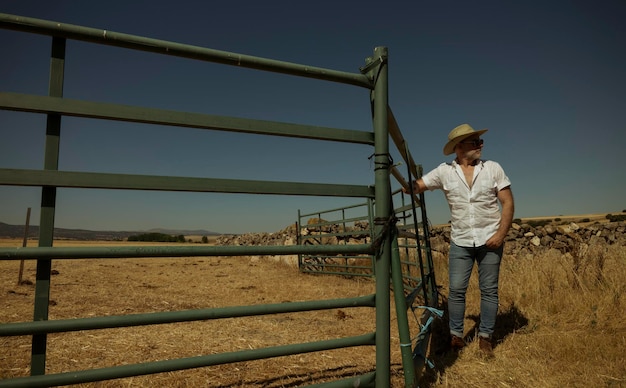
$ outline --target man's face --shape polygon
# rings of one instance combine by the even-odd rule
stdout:
[[[472,135],[471,137],[467,138],[462,141],[458,143],[456,150],[457,150],[457,156],[472,161],[476,160],[480,158],[483,146],[483,141],[479,135]]]

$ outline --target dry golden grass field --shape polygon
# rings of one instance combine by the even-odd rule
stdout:
[[[541,257],[504,257],[501,274],[501,304],[496,332],[495,360],[483,360],[474,341],[457,356],[442,349],[446,322],[436,321],[431,357],[436,368],[426,370],[420,383],[421,387],[626,387],[626,253],[624,247],[610,246],[566,256],[552,252]],[[57,260],[53,262],[50,319],[98,316],[296,301],[365,295],[374,292],[372,280],[300,274],[296,268],[270,260],[245,257],[224,258],[196,257],[178,259],[166,258],[87,260]],[[49,335],[47,373],[53,373],[175,358],[334,338],[371,332],[375,329],[374,310],[362,308],[298,313]],[[292,387],[324,382],[374,371],[375,351],[373,347],[359,347],[217,366],[81,385],[91,387]],[[19,261],[0,261],[0,323],[32,320],[35,271],[35,261],[25,261],[24,284],[17,285]],[[0,342],[0,378],[29,375],[30,337],[1,337]],[[395,315],[392,310],[392,387],[404,385]],[[468,293],[466,332],[471,339],[478,312],[479,296],[474,273]],[[437,279],[444,300],[447,292],[447,262],[441,257],[435,257]],[[128,243],[64,241],[54,245],[96,245]],[[21,247],[22,240],[0,240],[0,247]]]

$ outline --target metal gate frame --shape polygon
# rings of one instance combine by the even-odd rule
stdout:
[[[39,247],[0,249],[0,258],[4,260],[37,260],[34,321],[0,324],[0,336],[32,335],[31,376],[0,380],[0,387],[36,387],[75,384],[215,365],[244,360],[250,360],[353,346],[376,346],[376,372],[326,384],[335,387],[371,386],[388,387],[390,383],[390,276],[376,276],[376,294],[352,298],[257,306],[246,306],[66,320],[48,320],[52,260],[93,258],[104,259],[170,257],[317,254],[339,253],[350,254],[371,254],[376,256],[376,274],[390,274],[392,251],[396,245],[391,202],[389,128],[395,121],[388,107],[388,51],[386,47],[377,47],[357,74],[234,53],[56,22],[0,13],[0,28],[52,36],[49,92],[47,96],[0,92],[0,109],[43,114],[47,116],[44,165],[42,170],[0,168],[0,185],[42,187]],[[115,247],[61,248],[53,247],[57,188],[80,188],[321,196],[351,197],[375,200],[374,241],[368,244],[338,246],[144,247]],[[357,86],[369,90],[372,107],[373,132],[246,119],[79,100],[65,99],[63,92],[66,43],[68,39],[248,68]],[[374,147],[375,186],[261,181],[59,171],[58,166],[62,116],[69,116],[202,129],[333,141],[366,145]],[[364,306],[376,308],[376,331],[358,336],[230,353],[45,375],[48,333],[201,320],[300,311]],[[407,385],[415,385],[416,378],[413,368],[406,364]],[[408,154],[399,146],[406,161]]]
[[[423,193],[414,201],[410,192],[408,205],[403,191],[399,190],[391,195],[401,194],[401,205],[394,209],[397,224],[393,241],[391,271],[393,296],[395,301],[399,335],[402,346],[401,351],[405,373],[405,387],[414,386],[425,365],[433,367],[427,355],[432,330],[431,325],[435,318],[443,318],[443,312],[440,308],[430,241],[430,226],[426,213]],[[375,239],[372,220],[373,199],[365,203],[304,214],[298,212],[297,243],[301,245],[314,244],[328,245],[335,242],[340,245],[371,241]],[[349,255],[332,253],[327,255],[298,255],[298,264],[300,272],[305,273],[351,277],[374,277],[376,256],[372,255]],[[417,327],[411,331],[408,316],[409,309],[417,322]],[[364,208],[367,215],[358,215]],[[418,165],[417,173],[421,175],[421,169]],[[368,225],[356,225],[365,221]],[[345,215],[351,210],[350,218]],[[366,265],[363,261],[371,263]]]

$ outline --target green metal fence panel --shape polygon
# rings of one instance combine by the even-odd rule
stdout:
[[[315,213],[303,214],[299,211],[298,216],[297,241],[298,245],[354,245],[358,242],[363,243],[371,243],[373,235],[373,203],[371,199],[366,202],[349,206],[321,211]],[[348,255],[334,253],[330,255],[298,255],[299,270],[304,273],[317,273],[337,275],[362,276],[373,276],[375,272],[374,254]]]
[[[161,176],[76,172],[43,170],[7,169],[0,169],[0,182],[5,185],[28,186],[48,186],[70,188],[88,188],[134,190],[178,191],[193,192],[209,192],[288,195],[317,196],[359,197],[371,197],[375,194],[370,186],[292,182],[279,182],[247,180]]]
[[[370,58],[366,66],[376,85],[370,94],[372,104],[374,133],[375,137],[374,154],[375,195],[376,201],[374,205],[374,233],[379,244],[379,250],[376,255],[375,273],[382,275],[376,277],[377,312],[376,317],[376,325],[377,329],[376,338],[376,363],[377,367],[376,386],[381,387],[390,386],[390,317],[390,279],[389,275],[391,258],[391,244],[393,236],[390,223],[393,213],[391,202],[391,189],[388,169],[392,166],[389,145],[388,118],[387,114],[388,104],[388,70],[387,61],[388,55],[386,47],[377,47],[374,51],[374,56]]]
[[[22,387],[33,388],[75,384],[160,373],[245,361],[247,361],[312,352],[349,347],[374,345],[375,334],[371,333],[360,336],[342,338],[338,339],[272,347],[211,355],[207,355],[185,358],[127,365],[105,368],[70,372],[55,374],[25,377],[8,380],[0,380],[0,387]],[[342,382],[340,386],[349,386],[346,382]],[[362,376],[367,382],[371,379],[366,376]],[[348,379],[351,383],[357,379]]]
[[[375,295],[365,295],[360,297],[326,300],[245,306],[238,306],[219,308],[136,314],[117,316],[38,321],[11,323],[3,323],[0,327],[0,336],[9,336],[32,335],[87,330],[103,329],[160,324],[252,316],[320,310],[339,308],[366,307],[374,307]]]
[[[430,324],[433,319],[441,318],[443,312],[438,309],[438,297],[428,229],[429,225],[424,205],[423,192],[416,201],[409,199],[410,203],[405,205],[405,195],[401,195],[401,204],[394,210],[398,223],[394,229],[397,234],[393,239],[393,251],[391,267],[394,295],[406,386],[415,386],[422,370],[428,361],[426,357],[431,331]],[[332,237],[341,236],[353,237],[364,231],[368,234],[364,237],[359,235],[358,242],[373,241],[375,237],[372,229],[362,226],[356,230],[345,225],[353,221],[361,222],[371,218],[373,200],[369,200],[370,207],[360,204],[306,214],[298,214],[300,229],[307,233],[299,232],[298,243],[305,245],[312,240],[314,245],[332,242]],[[375,272],[371,267],[358,265],[348,257],[338,254],[329,256],[300,254],[299,259],[299,271],[329,275],[350,276],[374,276]],[[419,331],[411,333],[408,323],[409,318],[408,309],[415,318]],[[368,215],[357,217],[345,217],[347,210],[356,211],[368,211]],[[367,257],[373,262],[375,255],[370,256],[360,256],[361,259]],[[336,230],[349,230],[338,234]]]
[[[56,196],[57,188],[53,186],[42,186],[40,222],[40,230],[39,247],[51,247],[53,243],[54,223],[56,208]],[[36,274],[34,316],[34,320],[47,320],[50,291],[51,261],[47,260],[38,260]],[[64,71],[66,39],[53,36],[50,68],[49,93],[51,97],[59,98],[63,96]],[[51,112],[47,117],[45,150],[44,155],[44,170],[51,171],[58,170],[59,150],[62,116]],[[45,374],[47,336],[44,332],[33,336],[32,345],[31,375]]]
[[[0,258],[6,260],[34,259],[38,260],[99,258],[97,259],[118,258],[143,258],[166,257],[179,258],[199,256],[239,256],[262,255],[288,255],[304,253],[313,254],[325,254],[338,253],[353,254],[374,252],[374,247],[370,244],[362,244],[358,245],[351,244],[347,245],[328,246],[316,245],[302,246],[296,245],[274,246],[270,245],[262,246],[150,246],[96,247],[48,247],[0,248]]]
[[[183,112],[99,102],[94,102],[61,98],[50,96],[43,96],[4,92],[0,92],[0,107],[9,110],[26,112],[112,120],[139,123],[225,131],[252,134],[258,134],[353,143],[358,144],[374,145],[373,133],[364,131],[296,124],[203,114],[190,112]]]
[[[33,186],[42,188],[39,248],[0,249],[0,260],[37,260],[34,318],[32,322],[0,324],[0,335],[32,335],[31,377],[0,380],[0,387],[65,385],[207,366],[237,361],[258,359],[353,346],[376,346],[376,372],[325,384],[332,387],[365,386],[389,387],[390,381],[390,290],[392,276],[395,288],[404,281],[389,272],[398,273],[397,247],[396,218],[392,202],[390,175],[405,184],[392,162],[389,146],[390,135],[406,161],[410,161],[413,175],[417,173],[388,105],[388,84],[387,47],[377,47],[357,74],[234,53],[56,22],[0,13],[0,28],[52,36],[49,91],[48,96],[27,95],[0,91],[0,109],[45,114],[47,119],[43,170],[0,169],[0,185]],[[287,255],[291,254],[328,257],[340,254],[348,258],[369,258],[376,281],[376,294],[354,298],[259,306],[236,306],[220,309],[187,311],[56,321],[48,319],[52,260],[62,259],[168,257],[270,255]],[[57,188],[82,188],[240,193],[315,196],[357,197],[367,200],[367,217],[369,240],[362,244],[303,244],[294,246],[126,247],[53,248]],[[200,114],[68,99],[63,97],[65,52],[67,39],[149,52],[352,85],[369,89],[372,109],[373,131],[361,131]],[[58,165],[63,115],[88,118],[319,140],[358,144],[373,147],[374,186],[370,186],[177,177],[58,171]],[[47,333],[173,322],[332,308],[334,307],[372,307],[376,309],[376,332],[353,337],[165,361],[46,375]],[[413,363],[405,365],[408,386],[417,380]],[[352,235],[344,229],[332,233],[331,237],[345,240]],[[348,217],[344,214],[341,218],[344,223],[361,222],[360,217]],[[406,328],[400,327],[404,342]],[[312,236],[300,241],[314,241]]]
[[[218,50],[115,32],[63,23],[15,15],[0,13],[0,27],[13,30],[34,33],[69,39],[156,53],[166,55],[224,64],[233,66],[274,72],[347,84],[364,87],[369,89],[373,88],[372,77],[367,77],[360,73],[352,73],[276,60]]]
[[[367,202],[344,207],[331,209],[305,214],[298,213],[298,230],[297,241],[299,245],[350,244],[366,244],[374,240],[373,221],[373,199]],[[402,277],[406,289],[410,292],[421,282],[422,276],[416,274],[415,269],[420,267],[420,257],[413,260],[409,259],[409,252],[416,252],[419,246],[423,251],[424,261],[429,254],[429,242],[425,239],[423,231],[416,235],[415,230],[422,228],[423,222],[417,222],[417,229],[414,223],[414,215],[419,212],[415,204],[404,204],[405,199],[402,195],[402,204],[394,209],[395,216],[398,220],[397,226],[398,232],[396,238],[399,249],[404,250],[400,264],[403,268]],[[299,268],[303,272],[353,276],[374,276],[373,255],[348,256],[335,254],[330,256],[316,255],[299,255]],[[369,261],[373,265],[365,265],[365,261]],[[426,215],[419,214],[419,218]],[[359,212],[364,215],[357,216]]]

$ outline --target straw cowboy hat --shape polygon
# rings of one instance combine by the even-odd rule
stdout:
[[[449,133],[448,137],[448,141],[444,147],[443,150],[444,155],[449,155],[453,153],[456,145],[460,142],[469,137],[473,135],[481,135],[489,130],[488,129],[484,129],[476,131],[468,124],[461,124],[455,128]]]

